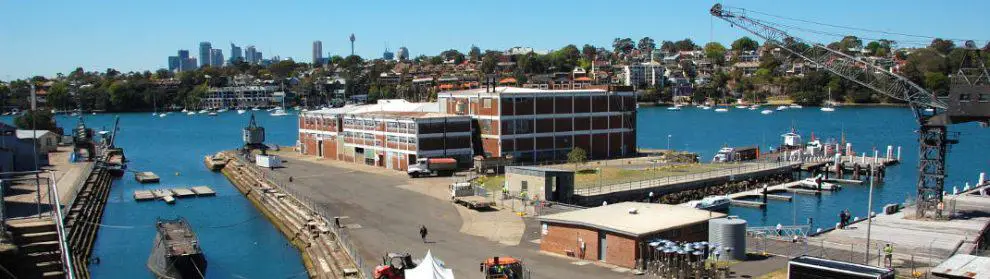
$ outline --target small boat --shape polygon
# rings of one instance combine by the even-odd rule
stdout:
[[[790,107],[789,108],[799,109],[804,107],[798,104],[792,104],[788,106]]]
[[[834,112],[835,110],[831,95],[831,91],[830,88],[828,92],[829,96],[829,100],[827,101],[825,106],[820,108],[821,111],[826,112]]]
[[[197,113],[193,111],[189,111],[188,110],[187,115],[194,115]]]
[[[681,106],[679,105],[673,105],[675,106],[668,107],[667,110],[674,111],[679,111],[681,110]]]
[[[745,105],[736,105],[735,107],[739,109],[745,109],[748,107]]]
[[[208,113],[211,111],[204,109],[203,109],[198,112],[198,113],[203,114]]]
[[[202,250],[199,242],[191,227],[184,218],[170,219],[163,219],[159,218],[155,227],[157,232],[152,249],[147,262],[147,268],[158,278],[203,278],[207,272],[207,260]]]
[[[728,112],[729,109],[726,107],[720,107],[713,110],[716,112]]]
[[[209,113],[208,111],[208,116],[217,116],[218,114],[217,112],[211,111]]]
[[[190,111],[188,110],[184,108],[184,109],[181,110],[181,112],[185,113]]]
[[[759,106],[753,105],[755,106],[751,106],[747,109],[751,110],[755,110],[759,109]]]
[[[781,111],[785,110],[789,108],[790,107],[781,105],[782,106],[778,106],[776,109],[777,111]]]
[[[219,109],[215,112],[219,113],[222,113],[228,111],[228,109],[224,108],[220,108],[222,109]]]
[[[243,114],[247,111],[243,109],[242,109],[238,109],[237,112],[239,114]]]
[[[160,118],[163,118],[167,116],[167,115],[166,113],[162,113],[158,115]]]
[[[820,110],[824,112],[834,112],[835,110],[835,108],[833,107],[821,107]]]
[[[713,211],[723,212],[729,210],[730,200],[727,196],[709,196],[699,200],[691,201],[685,204],[686,206],[704,210]]]
[[[761,114],[768,115],[773,113],[773,110],[767,109],[765,109],[761,111]]]
[[[258,107],[254,107],[250,110],[254,111],[258,111],[261,109]]]
[[[275,109],[271,114],[271,116],[285,116],[289,114],[284,110],[280,109]]]
[[[703,105],[699,106],[699,107],[705,110],[708,110],[712,108],[712,107],[706,105]]]

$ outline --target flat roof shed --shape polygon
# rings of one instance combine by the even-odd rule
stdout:
[[[648,236],[664,231],[700,223],[707,223],[708,219],[722,218],[727,214],[681,206],[665,204],[630,202],[623,202],[614,204],[591,208],[543,216],[539,217],[542,222],[567,224],[588,227],[634,237]],[[630,213],[633,209],[636,213]]]

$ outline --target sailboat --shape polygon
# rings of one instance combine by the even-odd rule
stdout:
[[[284,116],[288,115],[288,114],[285,109],[285,97],[282,97],[282,102],[281,107],[274,108],[269,111],[272,111],[271,116]],[[284,94],[281,96],[285,96]]]
[[[821,107],[820,110],[824,112],[834,112],[835,110],[832,99],[830,87],[828,91],[829,96],[829,100],[827,101],[825,106]]]
[[[728,112],[728,106],[718,106],[717,102],[716,104],[717,108],[714,111],[718,113],[723,112]],[[725,100],[725,96],[723,92],[723,98],[722,103],[725,104],[726,104]]]

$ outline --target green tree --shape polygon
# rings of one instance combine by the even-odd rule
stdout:
[[[15,125],[18,129],[31,130],[31,129],[38,130],[46,130],[53,131],[57,130],[55,119],[50,111],[44,110],[34,110],[32,111],[27,111],[26,113],[15,118]]]
[[[681,51],[690,51],[698,49],[698,46],[689,38],[685,38],[685,39],[678,41],[677,41],[673,43],[676,50]]]
[[[924,84],[926,88],[936,93],[947,93],[949,89],[950,82],[948,77],[944,74],[939,72],[926,72],[924,75]]]
[[[595,59],[597,53],[597,49],[593,46],[589,44],[584,44],[581,50],[582,57],[590,61]]]
[[[582,165],[586,163],[588,159],[587,152],[583,149],[579,147],[574,147],[567,155],[568,163],[574,164],[575,170],[577,169],[579,165]]]
[[[638,41],[637,47],[641,52],[649,54],[650,53],[656,48],[656,44],[654,40],[652,38],[648,37],[644,37]]]
[[[713,63],[717,65],[724,65],[725,59],[726,48],[721,44],[717,42],[708,42],[704,47],[704,52],[706,57],[712,60]]]
[[[497,65],[501,57],[501,52],[489,50],[485,52],[485,53],[482,59],[481,71],[484,73],[495,73],[497,69]]]
[[[734,51],[756,51],[759,47],[759,43],[747,36],[744,36],[734,41],[731,45],[731,49]]]
[[[58,110],[66,110],[71,109],[72,105],[72,99],[69,93],[68,84],[67,82],[57,82],[50,88],[48,94],[47,99],[48,105]]]
[[[482,54],[480,48],[474,45],[472,45],[468,54],[470,61],[479,61],[481,60],[481,56]]]
[[[950,40],[945,40],[940,38],[936,38],[930,43],[929,47],[946,56],[955,46],[954,42]]]
[[[628,38],[615,38],[612,45],[615,54],[623,55],[628,55],[635,47],[632,39]]]
[[[671,52],[676,51],[676,47],[672,41],[668,41],[664,40],[666,41],[662,41],[661,46],[661,51],[667,52]]]

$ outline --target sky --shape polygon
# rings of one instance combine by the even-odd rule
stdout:
[[[240,46],[255,45],[267,58],[276,55],[310,63],[313,40],[323,41],[323,51],[344,56],[350,53],[348,37],[352,32],[356,35],[355,52],[365,58],[380,58],[387,44],[394,51],[401,46],[407,47],[412,57],[424,54],[433,56],[446,49],[456,49],[466,53],[472,44],[484,49],[502,50],[515,46],[527,46],[542,50],[559,48],[568,44],[591,44],[611,49],[611,41],[617,37],[637,39],[647,36],[657,41],[690,38],[699,44],[713,40],[726,44],[748,33],[708,14],[714,0],[688,0],[561,1],[553,0],[531,1],[510,0],[488,1],[394,1],[374,0],[352,1],[212,1],[54,1],[0,0],[0,80],[10,80],[38,75],[52,76],[82,67],[88,71],[112,68],[125,72],[151,70],[167,67],[167,57],[185,48],[196,58],[199,42],[209,41],[229,58],[231,41]],[[807,29],[872,38],[894,37],[903,47],[927,43],[931,38],[896,36],[858,30],[842,29],[765,15],[767,14],[815,22],[915,35],[977,40],[982,47],[990,37],[989,1],[983,0],[854,0],[805,1],[763,0],[720,0],[724,5],[751,10],[749,15]],[[792,30],[794,35],[818,42],[837,41],[838,37]]]

